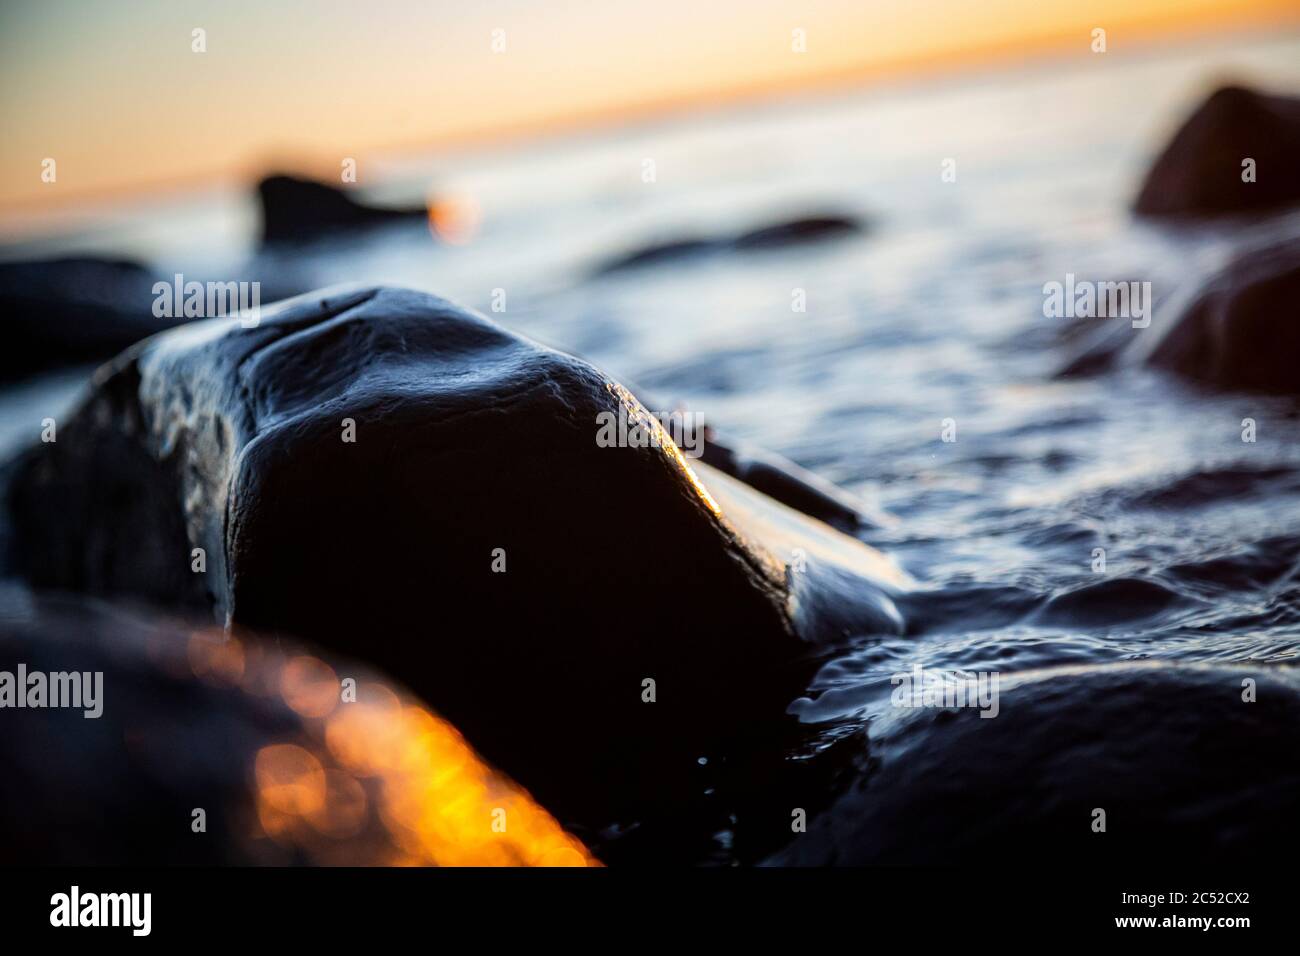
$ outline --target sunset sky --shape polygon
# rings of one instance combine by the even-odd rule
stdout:
[[[1288,21],[1300,16],[1295,0],[812,0],[792,3],[775,0],[447,0],[436,2],[309,0],[144,0],[89,3],[82,0],[7,0],[0,9],[0,209],[34,208],[97,196],[252,174],[270,155],[308,155],[335,164],[342,157],[477,138],[506,138],[817,84],[864,82],[882,76],[983,62],[1011,62],[1058,50],[1087,56],[1091,28],[1106,27],[1112,54],[1169,34],[1205,32]],[[41,182],[42,159],[57,160],[57,183]],[[206,53],[191,51],[193,29],[206,30]],[[791,50],[795,29],[806,30],[807,53]],[[493,51],[494,30],[504,30],[505,51]]]

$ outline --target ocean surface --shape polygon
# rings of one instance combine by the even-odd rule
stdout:
[[[270,261],[269,269],[304,287],[383,282],[423,288],[478,309],[519,332],[584,357],[669,407],[680,402],[726,432],[779,452],[860,496],[897,519],[860,536],[896,559],[920,584],[900,602],[908,633],[865,639],[827,663],[793,712],[810,725],[869,720],[889,705],[889,676],[914,666],[1014,672],[1087,663],[1131,660],[1279,664],[1300,659],[1300,416],[1292,399],[1206,391],[1161,373],[1133,367],[1085,380],[1055,377],[1090,319],[1045,318],[1043,283],[1078,278],[1150,280],[1157,301],[1212,269],[1252,227],[1178,228],[1137,223],[1126,209],[1150,160],[1184,116],[1218,82],[1230,77],[1281,91],[1300,91],[1300,39],[1283,37],[1122,57],[1102,55],[1064,65],[801,98],[483,154],[408,158],[383,166],[384,198],[454,197],[473,224],[459,244],[434,241],[422,228],[397,228]],[[215,278],[249,260],[256,215],[251,196],[219,190],[185,202],[108,215],[76,240],[75,249],[147,256],[165,279],[175,271]],[[654,242],[733,233],[791,216],[826,212],[859,215],[868,225],[861,235],[790,248],[697,256],[601,275],[601,263]],[[88,372],[74,369],[6,388],[0,395],[0,448],[6,454],[39,434],[39,418],[64,408]],[[1256,441],[1243,441],[1243,419],[1255,420]],[[956,181],[943,181],[944,160],[955,160]],[[806,312],[791,308],[797,289],[806,295]],[[940,439],[947,418],[957,441]]]

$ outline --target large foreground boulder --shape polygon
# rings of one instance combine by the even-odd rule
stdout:
[[[1198,217],[1258,213],[1300,202],[1300,105],[1300,99],[1266,94],[1235,86],[1218,89],[1187,119],[1151,167],[1133,207],[1141,215]],[[1254,160],[1253,179],[1243,179],[1245,160]]]
[[[389,288],[296,298],[265,313],[256,329],[221,320],[190,324],[143,343],[102,370],[82,408],[21,462],[10,493],[18,560],[34,584],[212,608],[230,627],[299,636],[379,666],[407,684],[563,818],[593,825],[642,822],[651,810],[667,820],[681,795],[692,792],[698,762],[769,739],[822,643],[861,633],[901,632],[903,624],[888,594],[906,580],[875,552],[705,466],[693,468],[629,392],[589,365],[519,337],[435,297]],[[604,448],[597,437],[610,419],[628,422],[628,442]]]

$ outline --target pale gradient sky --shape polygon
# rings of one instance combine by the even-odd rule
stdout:
[[[1300,16],[1295,0],[771,0],[451,0],[423,3],[388,0],[109,0],[6,0],[0,8],[0,209],[32,208],[117,192],[252,173],[271,155],[314,156],[336,168],[339,157],[483,136],[507,136],[740,95],[988,58],[1013,61],[1050,47],[1087,51],[1091,28],[1105,27],[1112,52],[1165,33],[1275,22]],[[41,161],[48,156],[58,161],[58,183],[41,183]],[[207,53],[190,52],[192,28],[207,30]],[[806,29],[808,53],[791,52],[791,31]],[[490,49],[494,28],[506,30],[506,52]]]

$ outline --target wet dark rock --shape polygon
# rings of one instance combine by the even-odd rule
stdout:
[[[15,616],[0,613],[0,668],[13,674],[19,662],[30,672],[102,673],[98,718],[87,719],[82,708],[5,708],[0,754],[12,783],[0,788],[0,831],[8,862],[29,865],[207,865],[291,862],[269,845],[258,850],[247,837],[252,828],[249,773],[257,748],[301,733],[303,720],[283,703],[195,680],[186,663],[187,632],[172,622],[148,621],[82,604],[67,603]],[[205,808],[207,833],[197,834],[191,830],[192,810]],[[166,651],[181,669],[165,667],[155,651]]]
[[[778,455],[756,446],[720,435],[710,427],[702,446],[701,460],[794,509],[847,532],[862,528],[876,528],[886,522],[883,516],[869,508],[866,504],[825,479]]]
[[[688,239],[649,245],[620,257],[604,265],[599,271],[604,272],[611,272],[695,259],[704,255],[725,251],[728,244],[724,241],[704,239]]]
[[[710,255],[737,252],[750,252],[781,248],[831,240],[862,232],[865,226],[857,219],[846,215],[824,214],[789,219],[743,232],[733,236],[693,237],[648,245],[617,257],[601,266],[596,272],[603,274],[655,265],[691,261]]]
[[[0,352],[0,379],[11,379],[45,369],[108,358],[137,341],[174,324],[175,320],[154,318],[152,284],[159,278],[139,263],[126,260],[83,257],[0,263],[0,310],[5,346]]]
[[[1231,85],[1217,90],[1187,119],[1152,166],[1134,204],[1136,213],[1153,216],[1208,216],[1263,212],[1300,202],[1300,179],[1295,172],[1300,166],[1300,99],[1267,94]],[[1256,182],[1244,182],[1242,162],[1249,157],[1256,161]]]
[[[256,329],[222,320],[194,323],[136,347],[102,370],[95,389],[52,444],[36,447],[21,462],[10,495],[17,558],[34,584],[213,606],[222,621],[264,632],[296,635],[381,667],[410,687],[563,819],[595,825],[671,817],[702,756],[723,753],[738,739],[769,739],[823,638],[903,629],[888,594],[906,581],[881,555],[703,465],[690,471],[674,447],[598,447],[598,413],[627,414],[651,428],[652,419],[628,392],[584,362],[534,344],[435,297],[400,290],[372,289],[295,299],[266,311]],[[191,572],[192,548],[206,549],[207,573]],[[657,681],[656,703],[641,700],[646,678]]]
[[[1209,387],[1286,394],[1300,393],[1300,310],[1300,218],[1291,216],[1250,235],[1222,267],[1205,277],[1191,279],[1173,295],[1156,303],[1151,328],[1132,328],[1128,320],[1109,320],[1083,341],[1057,374],[1061,377],[1096,375],[1120,365],[1148,365],[1163,368]]]
[[[1114,368],[1119,362],[1125,348],[1132,344],[1131,334],[1126,327],[1114,323],[1104,326],[1100,326],[1074,336],[1078,344],[1072,344],[1070,355],[1055,373],[1056,378],[1084,378],[1102,374]]]
[[[1300,235],[1277,243],[1245,249],[1201,286],[1145,356],[1147,363],[1217,387],[1290,394],[1300,394]]]
[[[698,449],[698,459],[706,465],[738,480],[786,506],[848,533],[865,528],[878,528],[890,523],[890,518],[864,501],[781,455],[724,434],[714,427],[691,418],[689,411],[679,404],[674,412],[658,412],[665,427],[672,433],[682,432],[680,438],[685,449]],[[646,408],[661,409],[669,406],[656,401],[639,387],[633,392]]]
[[[36,596],[9,581],[0,584],[0,677],[6,687],[0,760],[13,780],[0,790],[0,839],[7,864],[68,865],[388,864],[394,860],[441,865],[458,862],[533,864],[556,860],[549,851],[573,846],[556,826],[543,824],[545,841],[538,841],[538,809],[528,830],[496,834],[496,847],[471,829],[411,832],[411,806],[435,812],[454,802],[467,817],[490,817],[493,804],[532,804],[509,779],[465,750],[456,730],[420,705],[405,688],[362,663],[300,644],[247,632],[231,635],[205,621],[69,595]],[[15,685],[25,701],[35,674],[44,677],[45,705],[17,707]],[[355,694],[344,700],[339,676],[356,681]],[[73,693],[53,700],[55,681]],[[460,753],[460,764],[446,766],[448,752]]]
[[[1300,729],[1300,687],[1291,671],[1276,667],[1198,667],[1158,664],[1105,666],[1002,676],[997,717],[981,718],[979,709],[892,708],[849,748],[843,741],[834,755],[840,779],[837,795],[827,810],[809,814],[809,828],[769,860],[777,864],[937,863],[964,866],[1046,864],[1088,865],[1256,860],[1261,846],[1286,856],[1300,850],[1300,832],[1293,823],[1295,794],[1300,786],[1300,753],[1293,744]],[[1095,809],[1105,810],[1105,832],[1093,832]],[[1255,681],[1255,702],[1243,701],[1245,679]]]
[[[267,243],[305,243],[333,234],[398,222],[424,221],[428,212],[422,207],[390,208],[369,206],[356,199],[345,190],[319,182],[286,175],[273,175],[260,180],[258,187],[262,216],[262,242]]]
[[[90,257],[61,258],[0,263],[0,317],[7,347],[0,353],[0,380],[13,379],[44,370],[107,359],[140,340],[185,321],[180,312],[191,284],[203,285],[206,310],[211,283],[182,273],[178,284],[176,274],[128,260]],[[254,260],[239,267],[233,275],[203,277],[239,293],[238,284],[246,284],[242,294],[251,301],[254,282],[259,304],[301,293],[303,285],[294,278],[293,269]],[[237,307],[238,294],[230,298],[224,294],[211,299],[218,308]],[[164,294],[171,308],[157,310],[169,314],[155,315],[155,305]],[[154,289],[161,282],[170,290],[165,294]],[[183,289],[178,303],[174,290],[177,284]]]
[[[824,241],[858,233],[863,229],[860,222],[852,217],[837,215],[819,215],[793,219],[748,231],[736,237],[732,244],[740,251],[774,248],[811,242]]]

